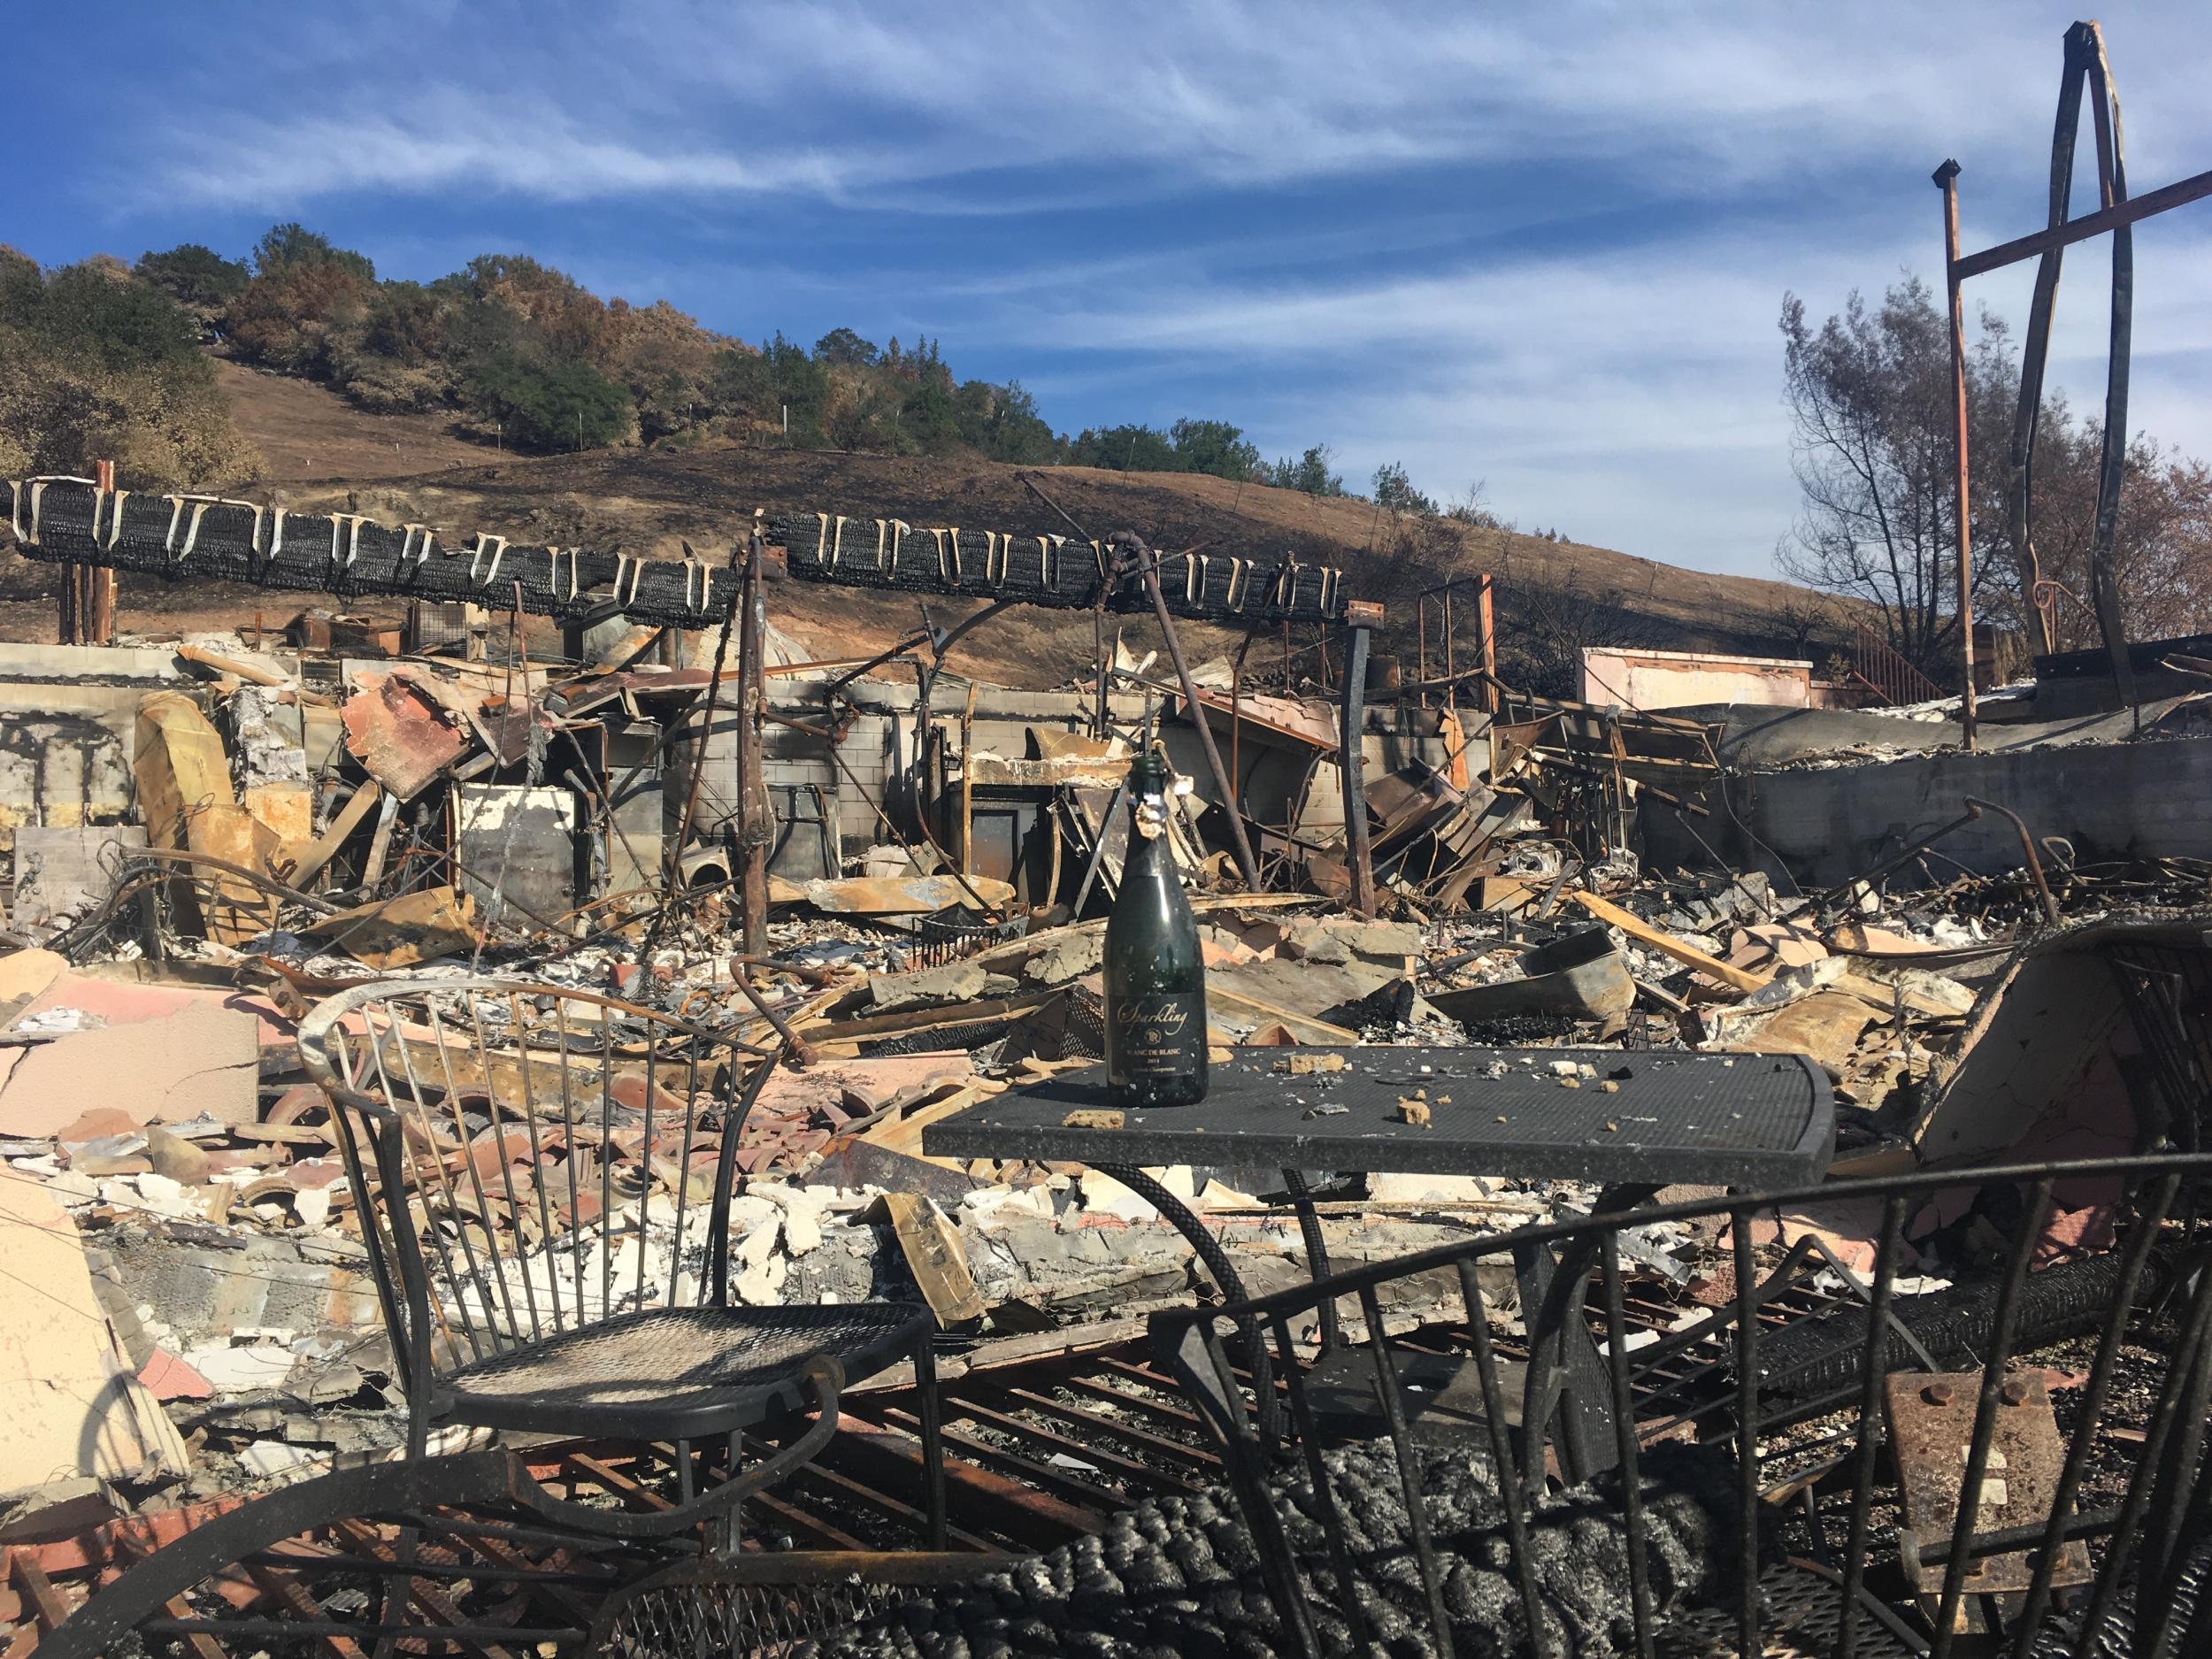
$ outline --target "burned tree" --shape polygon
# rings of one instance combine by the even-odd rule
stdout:
[[[1872,604],[1888,644],[1940,681],[1955,650],[1956,517],[1952,500],[1956,462],[1951,431],[1947,336],[1944,319],[1924,283],[1908,277],[1871,307],[1855,291],[1843,311],[1815,327],[1797,296],[1786,295],[1779,324],[1785,339],[1785,383],[1793,424],[1793,459],[1803,501],[1794,535],[1779,551],[1784,572],[1809,586]],[[2001,443],[2015,375],[2002,322],[1985,313],[1981,334],[1968,358],[1970,414],[1978,444]],[[2003,513],[1993,487],[1984,487],[1989,498],[1975,509],[1975,589],[2002,590],[2005,578],[1982,543],[1993,541]]]

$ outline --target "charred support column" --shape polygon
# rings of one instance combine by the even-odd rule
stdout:
[[[1133,533],[1118,532],[1114,541],[1137,560],[1195,728],[1229,824],[1233,846],[1241,876],[1248,891],[1258,892],[1260,885],[1256,862],[1245,830],[1234,781],[1225,772],[1158,580],[1156,554]]]
[[[62,584],[58,598],[58,640],[63,645],[88,645],[111,643],[113,633],[116,580],[112,568],[86,564],[65,565]],[[93,462],[95,485],[99,491],[111,493],[115,488],[114,464],[107,459]]]
[[[737,871],[744,950],[756,956],[766,952],[765,925],[768,856],[774,839],[773,818],[763,776],[762,731],[764,695],[764,593],[762,577],[763,538],[757,529],[749,544],[740,601],[740,652],[737,782],[739,799]]]
[[[84,575],[87,596],[83,612],[88,625],[86,644],[106,645],[113,643],[118,579],[112,566],[85,567]],[[96,462],[95,480],[102,489],[111,492],[115,489],[115,465],[111,459]]]
[[[1494,716],[1499,711],[1499,702],[1496,676],[1498,672],[1493,578],[1486,571],[1479,577],[1477,598],[1481,652],[1481,666],[1486,675],[1482,693],[1485,710]]]
[[[1955,159],[1948,159],[1934,173],[1933,180],[1942,191],[1950,339],[1955,457],[1954,480],[1957,576],[1956,611],[1961,634],[1962,676],[1961,715],[1965,746],[1970,752],[1977,742],[1977,699],[1974,680],[1974,637],[1968,400],[1960,262],[1961,251],[1956,179],[1961,170]]]
[[[1344,634],[1346,663],[1340,710],[1340,758],[1347,851],[1353,908],[1363,916],[1372,916],[1376,906],[1363,786],[1364,682],[1367,672],[1371,626],[1379,619],[1380,606],[1355,601],[1348,608]]]
[[[703,699],[703,707],[678,833],[665,856],[664,878],[671,893],[680,893],[684,887],[683,857],[689,842],[702,784],[708,765],[723,674],[732,635],[742,621],[747,587],[743,573],[762,542],[760,510],[756,510],[754,529],[744,553],[733,547],[729,563],[732,572],[739,576],[737,588],[722,619]],[[663,907],[648,936],[649,951],[672,918],[673,907]],[[627,781],[608,794],[611,802]],[[739,795],[741,810],[745,798],[741,782]],[[679,723],[689,718],[688,709],[678,718]],[[743,703],[741,687],[740,702],[741,721]]]

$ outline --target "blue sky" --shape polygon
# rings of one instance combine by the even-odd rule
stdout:
[[[1820,314],[1939,259],[1936,163],[1957,156],[1970,249],[2039,226],[2062,32],[2076,12],[2043,4],[1235,4],[1002,5],[411,4],[19,7],[9,47],[11,181],[0,236],[47,263],[199,241],[240,254],[270,222],[296,218],[372,255],[382,274],[431,278],[485,250],[531,252],[610,296],[670,299],[709,326],[756,341],[778,328],[806,342],[842,323],[875,340],[936,335],[956,373],[1027,383],[1056,427],[1210,415],[1240,422],[1270,456],[1326,441],[1355,484],[1393,458],[1440,497],[1485,479],[1493,507],[1520,523],[1701,568],[1765,574],[1793,512],[1775,319],[1786,288]],[[2134,423],[2200,456],[2212,451],[2212,205],[2198,205],[2138,231]],[[2202,92],[2212,12],[2179,3],[2103,12],[2137,192],[2212,165],[2212,110]],[[2067,264],[2053,373],[2084,408],[2102,400],[2106,257],[2078,250]],[[2020,323],[2031,273],[2024,267],[1969,291]]]

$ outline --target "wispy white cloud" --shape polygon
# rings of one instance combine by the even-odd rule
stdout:
[[[273,203],[362,189],[518,191],[559,202],[645,191],[895,199],[886,193],[990,175],[966,200],[987,203],[1006,174],[1055,168],[1143,190],[1279,183],[1439,163],[1594,160],[1709,189],[1800,174],[1913,142],[1963,144],[2007,130],[2049,101],[2058,32],[1993,27],[2003,7],[1955,22],[1973,57],[1905,44],[1926,22],[1919,7],[1743,8],[1575,4],[1509,17],[1422,0],[1360,7],[1217,0],[1102,7],[712,4],[651,0],[612,10],[357,9],[311,35],[270,30],[255,42],[251,84],[285,83],[342,45],[347,65],[326,100],[199,102],[177,120],[155,187],[219,202]]]
[[[1134,0],[1122,6],[793,4],[646,0],[620,7],[510,4],[358,8],[250,33],[196,71],[201,96],[118,103],[140,201],[289,217],[331,206],[534,211],[532,251],[641,298],[668,291],[713,326],[756,334],[813,309],[874,334],[941,332],[952,361],[1013,361],[1064,424],[1189,413],[1189,399],[1245,423],[1272,454],[1330,440],[1356,481],[1391,459],[1440,494],[1484,476],[1504,511],[1691,565],[1763,571],[1793,510],[1774,319],[1785,288],[1822,311],[1938,260],[1935,163],[1959,157],[1970,247],[2039,223],[2065,12],[1985,0],[1932,12],[1901,0],[1832,8],[1579,2],[1518,12],[1426,0],[1353,6],[1243,0]],[[2176,217],[2139,233],[2136,422],[2199,452],[2212,450],[2212,288],[2200,276],[2212,241]],[[2208,35],[2200,6],[2177,1],[2133,9],[2112,28],[2135,184],[2144,189],[2212,162],[2212,109],[2196,87]],[[2077,254],[2063,290],[2053,373],[2085,409],[2102,397],[2103,266]],[[2023,320],[2026,273],[1978,283],[1974,296]],[[650,228],[635,238],[565,228],[582,215]],[[800,250],[827,225],[841,240],[810,267]],[[239,88],[305,86],[327,96],[241,97]],[[715,314],[741,283],[746,315]],[[947,252],[964,234],[988,257]],[[741,234],[692,236],[709,219]]]

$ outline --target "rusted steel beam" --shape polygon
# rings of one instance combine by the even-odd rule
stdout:
[[[803,1468],[794,1479],[798,1484],[817,1486],[842,1500],[856,1502],[895,1523],[910,1527],[918,1535],[926,1535],[929,1517],[923,1510],[818,1461]],[[949,1525],[949,1538],[963,1548],[983,1553],[1000,1553],[997,1547],[981,1536]]]
[[[448,1629],[470,1626],[472,1622],[455,1601],[421,1577],[410,1574],[405,1579],[405,1595],[420,1609]],[[355,1518],[338,1521],[335,1531],[361,1554],[387,1566],[401,1566],[397,1552],[386,1544],[374,1529]],[[465,1637],[454,1631],[449,1639],[487,1659],[515,1659],[508,1647]]]
[[[186,1635],[183,1641],[195,1659],[229,1659],[223,1648],[208,1633],[196,1632]],[[166,1612],[173,1619],[191,1620],[199,1617],[181,1596],[171,1597],[164,1605]]]
[[[1104,1510],[1124,1507],[1118,1496],[1093,1488],[1076,1498],[1026,1486],[963,1457],[947,1459],[945,1472],[949,1502],[962,1508],[971,1525],[979,1525],[1010,1538],[1033,1537],[1041,1527],[1048,1548],[1105,1530]],[[911,1432],[869,1423],[847,1408],[841,1417],[840,1431],[819,1462],[872,1464],[875,1468],[912,1469],[918,1483],[922,1448]],[[1006,1462],[995,1449],[949,1430],[942,1438],[948,1447]],[[1056,1486],[1075,1485],[1052,1471],[1043,1471]],[[918,1419],[900,1412],[905,1425],[918,1430]]]
[[[1118,1390],[1088,1377],[1072,1376],[1057,1380],[1057,1386],[1082,1394],[1118,1409],[1136,1412],[1160,1423],[1202,1436],[1205,1425],[1195,1414],[1164,1401]]]
[[[2212,195],[2212,171],[2207,171],[2079,218],[1956,259],[1949,267],[1954,280],[1962,280],[2124,227]]]
[[[250,1577],[266,1593],[275,1597],[296,1620],[320,1621],[323,1609],[291,1574],[253,1563],[243,1563]],[[327,1632],[319,1635],[317,1645],[327,1659],[365,1659],[362,1648],[351,1638]]]
[[[1089,1463],[1103,1473],[1128,1481],[1141,1490],[1190,1493],[1197,1488],[1187,1480],[1026,1420],[1014,1413],[995,1409],[970,1395],[957,1395],[944,1402],[948,1417],[964,1416],[1011,1437],[1059,1455]]]
[[[1261,887],[1257,864],[1237,804],[1238,792],[1220,757],[1159,580],[1157,553],[1127,532],[1115,537],[1136,559],[1187,703],[1187,713],[1198,735],[1201,748],[1213,778],[1227,822],[1239,871],[1248,891],[1257,893]]]
[[[563,1460],[565,1464],[581,1471],[604,1486],[610,1493],[623,1498],[634,1506],[664,1512],[676,1507],[674,1503],[599,1457],[582,1452],[572,1452]]]
[[[1960,235],[1956,180],[1961,169],[1955,160],[1947,160],[1932,176],[1941,193],[1947,256],[1954,453],[1953,492],[1956,532],[1956,614],[1960,630],[1962,673],[1961,716],[1965,749],[1971,752],[1977,746],[1977,695],[1974,682],[1971,520],[1970,493],[1969,419],[1962,284],[1958,265]]]
[[[69,1617],[71,1609],[50,1578],[27,1552],[18,1551],[12,1553],[11,1566],[13,1581],[41,1629],[49,1632]]]
[[[980,1390],[1002,1405],[1045,1415],[1085,1432],[1104,1434],[1202,1475],[1220,1468],[1218,1455],[1164,1437],[1032,1390],[1017,1387],[987,1387]],[[975,1391],[964,1391],[958,1401],[948,1403],[964,1405]]]

